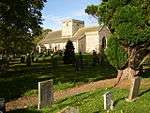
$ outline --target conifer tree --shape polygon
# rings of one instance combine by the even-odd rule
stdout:
[[[68,40],[67,45],[66,43],[66,48],[64,54],[64,58],[63,59],[65,64],[73,64],[75,60],[75,56],[74,47],[72,41]]]

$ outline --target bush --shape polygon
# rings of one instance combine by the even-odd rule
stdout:
[[[65,64],[73,64],[75,60],[75,58],[74,47],[72,41],[68,40],[67,45],[66,43],[66,48],[64,54],[63,60]]]
[[[112,66],[113,66],[118,69],[120,69],[124,67],[126,65],[128,57],[127,53],[125,52],[123,48],[119,45],[119,41],[117,39],[114,35],[111,35],[108,40],[108,46],[107,44],[108,47],[105,52],[106,55],[108,60]]]

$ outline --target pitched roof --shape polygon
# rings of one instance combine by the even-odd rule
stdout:
[[[58,40],[61,39],[62,31],[60,29],[59,31],[49,32],[44,39],[41,40],[38,44],[50,43],[54,41],[54,40]]]
[[[47,43],[51,44],[49,43],[63,43],[68,41],[69,40],[74,41],[84,36],[86,32],[96,31],[100,31],[103,27],[104,26],[94,26],[90,27],[84,27],[79,29],[73,36],[74,37],[62,38],[62,31],[61,30],[52,32],[49,32],[45,38],[38,43],[39,45]]]
[[[85,35],[86,32],[99,31],[101,31],[99,30],[103,27],[101,26],[94,26],[90,27],[84,27],[79,29],[74,35],[74,37],[78,38],[78,39]]]

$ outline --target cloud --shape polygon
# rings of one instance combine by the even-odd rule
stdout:
[[[61,29],[62,21],[63,21],[69,17],[56,16],[54,15],[43,15],[44,22],[43,23],[43,27],[44,27],[56,30]]]

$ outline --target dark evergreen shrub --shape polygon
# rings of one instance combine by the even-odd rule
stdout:
[[[68,42],[67,42],[64,54],[63,60],[65,64],[73,64],[75,60],[75,56],[74,47],[72,41],[68,40]]]

